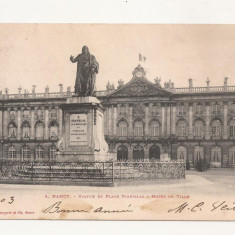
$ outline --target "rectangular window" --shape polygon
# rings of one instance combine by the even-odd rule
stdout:
[[[219,161],[220,163],[221,157],[221,150],[219,149],[214,149],[213,151],[212,149],[212,154],[211,158],[212,162],[218,163]]]
[[[50,150],[50,160],[56,160],[56,150],[54,148]]]
[[[122,137],[127,136],[127,127],[125,126],[121,126],[120,129],[120,136]]]
[[[235,112],[235,103],[233,103],[229,105],[229,110],[231,114],[234,114]]]
[[[13,139],[16,138],[16,128],[14,126],[10,126],[9,129],[9,138]]]
[[[154,115],[154,116],[159,114],[159,107],[157,106],[153,106],[152,109],[152,115]]]
[[[135,136],[143,136],[143,127],[135,127]]]
[[[51,126],[50,129],[50,138],[51,138],[54,139],[52,138],[56,139],[58,135],[58,126]]]
[[[28,110],[23,110],[23,118],[29,118],[30,114],[30,111]]]
[[[235,126],[230,126],[230,136],[233,137],[235,136]]]
[[[120,109],[120,114],[123,115],[126,113],[126,107],[125,106],[121,106]]]
[[[179,156],[180,161],[181,160],[185,159],[184,151],[180,151]]]
[[[12,110],[10,112],[10,119],[12,119],[10,120],[15,119],[15,112],[16,111]]]
[[[28,127],[23,127],[23,133],[22,133],[23,135],[23,139],[28,139],[29,137],[30,128]]]
[[[30,153],[29,149],[24,149],[23,148],[22,153],[23,160],[28,160],[30,157]]]
[[[214,104],[212,107],[212,113],[215,114],[219,114],[220,112],[220,105],[218,104]]]
[[[195,136],[198,137],[203,137],[203,133],[204,129],[202,125],[197,125],[199,126],[195,126]]]
[[[219,160],[219,155],[217,151],[214,152],[213,160],[214,162],[218,162]]]
[[[154,137],[155,136],[159,136],[159,126],[151,126],[150,131],[150,135]]]
[[[180,137],[186,136],[186,126],[180,126],[179,129],[179,136],[182,136]]]
[[[182,105],[180,105],[179,107],[178,105],[179,115],[186,115],[186,106]]]
[[[8,155],[9,154],[8,158],[11,159],[16,159],[16,151],[14,150],[9,150],[9,151]]]
[[[230,154],[230,164],[235,164],[235,152],[233,149]]]
[[[216,137],[217,137],[221,135],[221,126],[212,126],[212,135]]]
[[[196,106],[196,114],[202,114],[203,112],[202,107],[203,106],[199,104],[197,105]]]
[[[37,150],[36,154],[36,158],[39,159],[43,159],[43,151],[39,150]]]
[[[51,118],[56,118],[57,116],[57,110],[55,109],[51,109],[51,113],[49,114],[51,114]]]
[[[200,159],[204,159],[204,150],[205,149],[196,147],[194,151],[194,161],[196,162],[200,160]]]

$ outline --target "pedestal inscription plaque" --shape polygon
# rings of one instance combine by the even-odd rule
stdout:
[[[61,106],[63,113],[63,126],[64,126],[61,139],[58,142],[58,150],[59,148],[57,159],[60,162],[71,162],[86,161],[84,162],[93,161],[108,161],[113,160],[116,156],[108,152],[108,145],[104,137],[104,109],[100,102],[96,97],[91,97],[87,96],[85,97],[74,96],[67,98],[66,103]]]
[[[87,114],[71,114],[70,117],[70,142],[69,140],[70,145],[77,146],[83,145],[87,145]]]

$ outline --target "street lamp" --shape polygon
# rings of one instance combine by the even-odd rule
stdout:
[[[2,152],[2,162],[3,160],[3,145],[4,141],[2,140],[1,139]]]

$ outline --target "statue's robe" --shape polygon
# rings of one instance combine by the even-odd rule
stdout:
[[[74,60],[74,62],[77,62],[77,71],[75,87],[75,93],[79,95],[80,96],[93,96],[95,95],[95,91],[96,73],[98,73],[99,67],[99,65],[94,56],[89,54],[87,55],[83,54],[79,54]],[[92,71],[92,68],[94,68],[94,71]]]

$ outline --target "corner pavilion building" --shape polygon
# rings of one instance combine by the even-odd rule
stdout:
[[[118,160],[160,159],[161,154],[168,153],[171,159],[184,159],[192,165],[200,159],[206,159],[213,167],[230,167],[235,165],[235,86],[228,86],[226,77],[223,86],[211,87],[208,80],[206,87],[194,87],[190,78],[188,88],[175,88],[171,80],[162,86],[157,78],[153,84],[146,77],[146,73],[143,67],[139,65],[134,69],[132,78],[126,85],[120,82],[117,90],[108,83],[106,91],[97,91],[97,97],[101,102],[105,109],[104,117],[105,137],[109,147],[109,152],[116,154]],[[19,94],[8,94],[8,89],[4,94],[0,94],[0,159],[34,161],[56,161],[57,143],[61,138],[64,126],[64,119],[62,107],[68,98],[74,95],[69,87],[63,92],[63,85],[60,83],[60,92],[50,93],[47,86],[44,93],[35,93],[35,85],[30,93],[22,93],[19,87]]]

